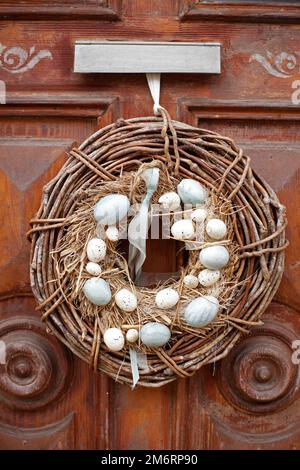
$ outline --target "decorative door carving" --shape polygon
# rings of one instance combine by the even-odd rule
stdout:
[[[0,105],[0,185],[1,198],[0,321],[0,340],[6,344],[6,359],[0,363],[0,449],[163,449],[300,448],[299,404],[299,365],[292,363],[293,341],[300,339],[299,302],[300,264],[297,257],[300,247],[298,212],[300,201],[299,185],[300,147],[298,128],[300,107],[291,100],[299,74],[299,27],[300,7],[296,1],[184,1],[91,0],[83,2],[50,2],[46,1],[0,2],[0,78],[6,86],[6,105]],[[63,164],[67,150],[100,127],[121,117],[144,116],[152,113],[152,103],[144,75],[86,75],[73,73],[74,42],[78,39],[112,39],[176,41],[209,41],[222,43],[222,72],[220,76],[190,75],[162,75],[161,102],[175,118],[231,136],[243,146],[252,159],[253,165],[272,185],[287,208],[289,223],[287,234],[290,241],[282,284],[264,319],[265,324],[243,339],[221,363],[203,369],[190,380],[180,380],[159,390],[139,389],[132,391],[104,376],[95,374],[46,331],[40,320],[30,291],[29,270],[29,245],[25,237],[29,220],[39,205],[41,189]],[[156,258],[163,257],[165,272],[174,271],[174,251],[167,252],[164,244],[156,246]],[[156,261],[151,259],[147,266],[150,280],[157,269]]]

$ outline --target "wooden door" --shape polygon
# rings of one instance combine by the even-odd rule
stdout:
[[[0,449],[11,449],[283,449],[300,448],[299,366],[292,362],[292,342],[300,338],[299,308],[300,280],[299,171],[300,165],[299,106],[297,96],[300,60],[299,2],[294,0],[201,0],[68,0],[64,1],[16,0],[0,2],[0,68],[1,90],[6,86],[6,104],[0,104],[1,255],[0,260],[0,339],[7,344],[6,365],[0,364]],[[163,75],[161,101],[174,118],[230,135],[245,148],[253,160],[253,165],[272,185],[286,205],[289,219],[288,236],[290,242],[282,284],[264,318],[265,324],[239,343],[226,359],[214,366],[204,368],[190,380],[182,380],[157,390],[138,389],[134,391],[115,383],[104,375],[94,375],[85,364],[73,356],[54,338],[47,333],[36,312],[29,281],[29,245],[25,237],[29,220],[39,205],[42,186],[54,175],[63,163],[68,150],[97,129],[122,117],[144,116],[152,113],[152,104],[144,75],[82,75],[72,73],[74,45],[76,39],[98,39],[180,41],[216,41],[222,43],[222,72],[220,76],[200,75]],[[164,254],[167,247],[162,245],[157,249]]]

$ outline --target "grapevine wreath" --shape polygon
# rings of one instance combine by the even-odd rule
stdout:
[[[55,178],[44,187],[41,208],[31,223],[31,278],[32,288],[47,328],[78,356],[90,364],[95,371],[103,371],[120,383],[156,387],[171,382],[177,377],[189,377],[203,365],[223,358],[242,335],[261,322],[261,317],[277,289],[283,273],[286,219],[285,208],[267,183],[251,169],[250,161],[231,139],[210,131],[172,120],[165,109],[160,108],[161,116],[121,120],[98,131],[82,143],[79,148],[71,150],[67,161]],[[139,285],[141,269],[146,256],[146,239],[149,229],[158,224],[169,223],[169,238],[179,240],[178,256],[183,260],[180,274],[151,288]],[[122,245],[124,238],[128,238],[129,254],[125,255]]]

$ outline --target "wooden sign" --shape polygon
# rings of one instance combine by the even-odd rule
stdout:
[[[134,42],[112,41],[77,41],[75,45],[75,52],[74,71],[81,73],[201,73],[218,74],[221,72],[220,43],[168,42]]]

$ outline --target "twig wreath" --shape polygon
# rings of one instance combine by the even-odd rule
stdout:
[[[261,317],[277,289],[283,273],[286,224],[285,208],[267,183],[251,169],[250,161],[231,139],[212,132],[172,120],[165,109],[160,108],[161,116],[121,120],[98,131],[70,153],[67,161],[55,178],[44,187],[41,208],[31,223],[31,279],[33,291],[47,328],[78,356],[90,364],[95,371],[103,371],[120,383],[156,387],[166,384],[178,377],[189,377],[202,366],[223,358],[242,335],[261,322]],[[166,219],[169,224],[169,237],[179,240],[187,255],[187,262],[182,265],[180,275],[152,288],[139,286],[141,269],[146,256],[146,240],[149,230],[158,220],[162,224]],[[122,238],[129,239],[129,254],[127,259],[121,248]]]

